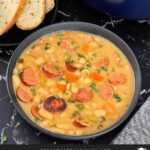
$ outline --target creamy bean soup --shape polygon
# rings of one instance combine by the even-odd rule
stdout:
[[[132,100],[134,91],[134,75],[130,64],[122,52],[112,43],[106,39],[95,35],[77,31],[62,31],[50,34],[40,38],[29,46],[25,50],[17,61],[16,65],[13,71],[13,85],[15,93],[19,103],[26,114],[32,121],[43,128],[53,132],[65,135],[71,135],[75,136],[92,134],[103,130],[111,126],[119,120],[127,110]]]

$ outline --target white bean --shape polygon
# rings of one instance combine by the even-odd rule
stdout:
[[[98,110],[96,110],[95,113],[96,117],[103,116],[107,115],[106,114],[106,111],[102,109]]]
[[[20,79],[17,75],[13,75],[13,82],[15,87],[19,87],[21,83]]]
[[[40,103],[40,96],[38,95],[36,95],[33,99],[34,102],[38,104]]]
[[[40,109],[39,112],[40,116],[49,120],[52,120],[53,119],[53,115],[45,110],[44,109]]]
[[[53,132],[65,134],[65,130],[58,128],[52,128],[51,131]]]
[[[44,63],[45,61],[43,57],[40,57],[36,59],[36,64],[40,65]]]
[[[49,120],[45,120],[39,124],[40,126],[44,127],[48,125],[50,121]]]
[[[77,89],[76,85],[73,85],[71,86],[71,90],[73,93],[77,93],[78,91],[78,87]]]

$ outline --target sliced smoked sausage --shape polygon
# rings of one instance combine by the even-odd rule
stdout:
[[[18,87],[16,91],[16,94],[19,100],[24,103],[28,103],[32,101],[32,99],[28,93],[23,89],[20,87]]]
[[[91,88],[89,87],[85,87],[80,89],[79,90],[76,94],[73,95],[73,99],[74,99],[81,102],[86,102],[91,100],[93,96],[93,92]]]
[[[22,73],[21,71],[20,77],[22,81],[25,85],[32,86],[36,86],[38,83],[38,77],[33,68],[26,68],[28,69],[24,69]]]

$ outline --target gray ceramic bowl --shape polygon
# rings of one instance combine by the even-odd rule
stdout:
[[[81,22],[68,22],[66,23],[60,23],[48,26],[35,32],[29,36],[24,40],[22,42],[16,49],[9,63],[9,65],[7,71],[7,86],[9,93],[14,105],[22,117],[30,124],[37,129],[46,134],[59,138],[71,140],[79,140],[91,138],[95,137],[100,136],[109,132],[117,127],[130,115],[137,103],[140,90],[141,86],[141,75],[139,66],[136,58],[132,51],[126,43],[116,35],[108,30],[93,24]],[[25,48],[40,37],[53,32],[59,31],[61,30],[70,30],[81,31],[90,33],[101,36],[109,40],[122,50],[124,54],[128,59],[131,64],[132,68],[134,72],[135,80],[135,90],[132,102],[127,111],[120,119],[120,120],[108,128],[102,131],[98,132],[94,134],[79,136],[71,136],[54,133],[44,129],[39,126],[29,119],[24,112],[20,106],[17,100],[13,90],[12,79],[13,70],[15,66],[17,60]]]

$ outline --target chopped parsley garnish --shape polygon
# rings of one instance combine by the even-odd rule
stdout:
[[[76,46],[72,49],[76,50],[80,48],[79,46]]]
[[[79,58],[85,58],[85,56],[83,54],[79,53],[77,54]]]
[[[59,95],[55,95],[56,100],[60,99],[59,98]]]
[[[99,129],[103,128],[103,125],[101,124],[99,124],[97,128]]]
[[[33,87],[31,90],[32,95],[35,96],[36,95],[36,91]]]
[[[106,118],[102,116],[100,119],[100,121],[102,124],[105,120],[106,122]]]
[[[50,44],[48,43],[46,43],[44,49],[47,50],[50,48]]]
[[[43,120],[39,118],[35,117],[34,120],[37,124],[37,122],[42,122]]]
[[[77,104],[76,106],[80,112],[81,111],[84,109],[84,105],[82,104]]]
[[[79,69],[80,72],[84,70],[84,67],[82,67],[80,68]]]
[[[98,55],[95,53],[93,53],[92,56],[95,57]]]
[[[91,87],[93,91],[98,92],[98,91],[97,87],[95,83],[93,83],[89,86]]]
[[[71,55],[68,55],[66,60],[64,61],[69,64],[75,63],[74,62],[74,60],[72,60]]]
[[[8,137],[6,136],[2,136],[1,139],[3,142],[7,142],[8,141]]]
[[[80,111],[74,111],[72,115],[74,116],[72,117],[76,117],[80,115],[79,112]]]
[[[75,41],[71,41],[72,46],[73,45],[77,43]]]
[[[86,64],[86,65],[89,69],[91,66],[91,64]]]
[[[60,77],[61,82],[62,80],[66,80],[65,79],[64,77]]]
[[[58,70],[60,69],[59,66],[55,66],[55,69]]]
[[[72,103],[76,103],[76,101],[74,100],[69,100],[66,102]]]
[[[120,96],[118,94],[114,94],[113,97],[117,100],[115,101],[120,102],[122,100]]]
[[[64,95],[69,95],[69,93],[67,92],[65,92]]]
[[[33,49],[37,46],[35,45],[34,45],[30,48]]]
[[[100,69],[102,71],[107,71],[108,70],[105,66],[101,66]]]

